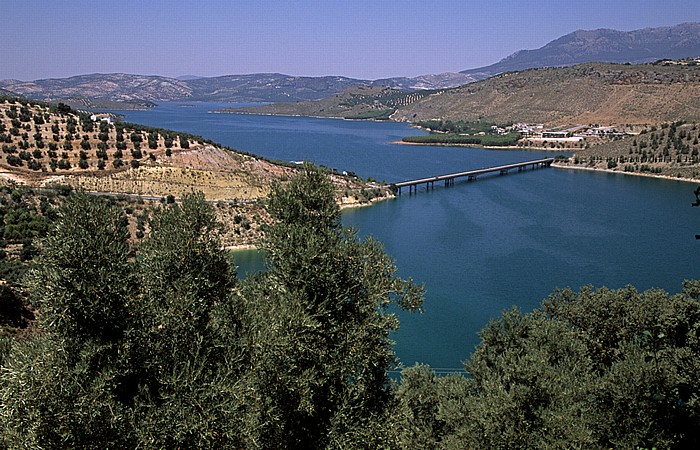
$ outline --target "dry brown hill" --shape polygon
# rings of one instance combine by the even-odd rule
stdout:
[[[66,184],[92,191],[138,194],[158,197],[172,195],[178,197],[193,190],[202,190],[210,200],[236,199],[241,200],[257,199],[266,195],[272,181],[289,175],[293,170],[253,156],[221,148],[200,138],[182,133],[111,122],[105,117],[80,114],[66,108],[59,110],[43,104],[0,101],[0,137],[2,153],[0,160],[0,175],[23,184],[42,186],[53,184]]]
[[[292,165],[280,165],[262,158],[228,149],[200,137],[177,132],[112,121],[108,116],[79,113],[69,108],[22,100],[0,99],[0,177],[7,183],[41,187],[64,185],[99,193],[128,194],[149,202],[170,196],[177,198],[194,191],[202,191],[208,200],[217,201],[220,218],[230,226],[225,242],[230,245],[253,244],[260,236],[260,225],[270,218],[257,200],[267,197],[273,182],[286,182],[298,169]],[[352,205],[391,195],[387,187],[365,182],[357,178],[332,175],[340,205]]]
[[[223,110],[220,112],[244,112],[261,114],[294,115],[364,119],[388,119],[413,122],[438,119],[507,123],[520,122],[543,123],[550,125],[565,125],[599,123],[615,125],[644,125],[681,120],[700,121],[700,66],[689,64],[646,64],[640,65],[589,63],[571,67],[536,69],[499,75],[489,79],[452,89],[437,91],[420,91],[409,93],[379,87],[358,87],[322,100]]]
[[[209,200],[228,200],[247,201],[267,197],[272,182],[287,179],[296,171],[295,167],[277,164],[262,158],[225,148],[199,137],[177,132],[112,121],[107,116],[78,113],[68,108],[56,108],[45,104],[6,99],[0,101],[0,176],[24,184],[35,186],[65,184],[91,191],[132,194],[156,197],[171,195],[178,197],[194,190],[202,191]],[[336,176],[334,180],[340,191],[348,197],[354,197],[358,191],[376,188],[351,178]],[[343,203],[353,203],[353,199],[347,198]]]
[[[414,121],[441,118],[456,120],[480,120],[500,123],[513,122],[526,122],[568,125],[594,123],[617,124],[651,124],[679,120],[700,121],[700,66],[686,65],[629,65],[598,63],[590,63],[572,67],[536,69],[499,75],[484,81],[437,93],[402,107],[391,117],[395,120]]]

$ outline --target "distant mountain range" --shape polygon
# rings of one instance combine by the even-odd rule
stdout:
[[[521,50],[492,65],[467,70],[460,72],[478,79],[484,79],[500,73],[525,70],[533,68],[570,66],[588,62],[633,63],[634,64],[645,63],[663,59],[677,59],[700,56],[700,23],[685,23],[670,27],[648,28],[626,32],[609,29],[579,30],[559,38],[538,49],[532,50]]]
[[[18,80],[0,80],[0,87],[21,95],[38,100],[87,98],[121,102],[158,101],[181,101],[288,102],[322,99],[354,87],[365,86],[385,86],[406,91],[439,87],[454,87],[475,80],[466,74],[451,73],[410,78],[404,77],[371,81],[338,76],[312,77],[302,77],[272,73],[266,74],[230,75],[215,77],[186,77],[187,79],[125,74],[91,74],[59,79],[48,79],[26,82]]]
[[[687,23],[671,27],[649,28],[627,32],[605,29],[573,32],[549,43],[540,49],[519,51],[490,66],[466,70],[460,73],[447,73],[414,77],[398,77],[375,80],[357,79],[339,76],[305,77],[271,73],[209,77],[186,75],[176,78],[123,74],[91,74],[59,79],[48,79],[32,81],[0,80],[0,88],[31,98],[43,100],[56,99],[71,99],[80,103],[81,98],[104,101],[132,102],[131,107],[142,107],[144,102],[171,101],[294,102],[323,99],[360,86],[376,86],[408,91],[446,89],[485,79],[500,73],[543,67],[562,67],[588,62],[641,63],[664,59],[675,59],[700,56],[700,23]]]

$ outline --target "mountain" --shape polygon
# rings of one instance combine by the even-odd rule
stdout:
[[[56,79],[46,79],[27,82],[16,80],[6,80],[0,81],[0,87],[34,99],[42,100],[53,97],[64,98],[79,97],[105,99],[115,101],[147,100],[151,101],[178,100],[192,95],[192,89],[183,81],[165,77],[122,74],[88,74],[73,77]]]
[[[367,84],[369,81],[337,76],[313,77],[306,77],[292,76],[275,73],[265,74],[231,75],[191,80],[186,81],[192,90],[190,100],[201,101],[270,102],[291,102],[324,98],[351,87]]]
[[[452,88],[479,80],[475,77],[464,73],[459,73],[445,72],[447,73],[425,75],[414,77],[397,77],[374,80],[371,85],[406,91],[429,90]]]
[[[568,67],[532,69],[501,74],[488,79],[450,89],[407,92],[374,86],[354,87],[328,98],[314,101],[275,104],[243,108],[225,109],[217,112],[332,117],[351,119],[377,119],[413,122],[434,119],[495,122],[500,123],[526,122],[553,125],[567,125],[597,123],[612,125],[631,124],[655,124],[677,120],[700,121],[700,65],[695,61],[668,61],[656,64],[638,64],[588,63]]]
[[[68,98],[54,97],[48,97],[43,100],[53,104],[62,103],[74,109],[83,111],[86,110],[92,111],[133,110],[145,110],[156,106],[156,104],[150,101],[137,99],[125,101],[116,101],[100,98],[72,97]]]
[[[193,101],[251,102],[294,102],[320,99],[332,96],[351,88],[362,86],[383,86],[408,91],[423,89],[436,89],[457,86],[475,80],[471,76],[458,73],[449,73],[412,77],[398,77],[372,81],[338,76],[304,77],[273,73],[267,73],[210,77],[182,77],[178,79],[159,76],[117,74],[90,74],[58,79],[46,79],[26,82],[18,80],[0,80],[0,87],[34,99],[42,100],[57,99],[87,99],[117,102]]]
[[[636,65],[601,63],[589,63],[569,67],[532,69],[520,72],[510,72],[457,88],[438,92],[401,107],[392,115],[392,119],[412,122],[433,119],[443,119],[505,123],[522,122],[566,125],[596,123],[609,124],[649,124],[679,120],[700,121],[700,66],[692,62],[685,64],[650,64]]]
[[[564,67],[589,62],[602,62],[639,64],[664,59],[677,59],[700,56],[700,23],[685,23],[670,27],[648,28],[626,32],[609,29],[579,30],[561,37],[538,49],[519,51],[490,66],[466,70],[460,73],[479,79],[484,79],[500,73],[543,67]]]
[[[35,99],[44,100],[52,98],[78,98],[118,102],[139,101],[204,101],[277,103],[316,100],[331,97],[352,88],[363,86],[376,86],[408,91],[448,89],[487,78],[500,73],[526,70],[531,68],[571,66],[587,62],[642,63],[665,59],[676,59],[700,56],[700,23],[686,23],[671,27],[649,28],[627,32],[608,29],[580,30],[561,37],[536,50],[521,50],[490,66],[466,70],[459,73],[447,73],[409,77],[397,77],[374,80],[357,79],[339,76],[306,77],[272,73],[202,77],[186,75],[175,78],[117,73],[113,74],[91,74],[58,79],[47,79],[32,81],[0,80],[0,88]]]

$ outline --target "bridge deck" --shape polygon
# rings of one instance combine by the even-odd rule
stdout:
[[[509,170],[518,168],[521,169],[531,165],[534,167],[538,166],[543,167],[547,167],[551,165],[554,160],[553,158],[542,158],[544,159],[533,160],[510,164],[479,169],[472,170],[424,178],[405,181],[393,184],[400,191],[402,187],[407,187],[411,188],[424,183],[428,185],[437,181],[453,182],[454,178],[465,177],[474,179],[479,175],[494,172],[507,173]]]

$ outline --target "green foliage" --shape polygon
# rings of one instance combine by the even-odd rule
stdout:
[[[137,328],[134,332],[134,357],[137,362],[140,389],[137,401],[138,432],[140,441],[147,447],[167,448],[186,447],[208,448],[234,445],[240,434],[234,431],[238,425],[233,414],[237,410],[236,397],[240,395],[236,381],[242,369],[232,294],[235,278],[234,266],[227,253],[222,248],[219,236],[221,229],[213,210],[201,194],[185,196],[180,204],[170,206],[156,213],[150,224],[151,234],[139,253],[138,275],[141,294],[137,306]]]
[[[470,145],[497,146],[515,146],[520,138],[520,133],[510,133],[503,135],[488,134],[484,135],[467,135],[451,133],[445,134],[432,134],[425,136],[409,136],[402,138],[403,142],[426,144],[436,144],[457,145],[455,144]]]
[[[426,365],[418,365],[402,371],[400,383],[395,393],[396,397],[392,420],[396,448],[418,448],[422,449],[445,448],[465,448],[465,435],[468,425],[466,416],[463,412],[473,390],[470,380],[459,375],[439,377]]]
[[[430,130],[444,133],[471,134],[476,134],[481,132],[486,133],[491,133],[493,124],[489,122],[471,121],[456,121],[439,119],[437,120],[417,121],[416,125]]]
[[[38,268],[32,275],[32,302],[42,308],[41,323],[46,334],[18,344],[10,355],[1,380],[6,389],[2,393],[3,438],[6,446],[41,448],[77,447],[92,448],[127,445],[125,407],[117,401],[114,389],[120,375],[118,360],[120,343],[128,323],[125,305],[130,287],[127,234],[114,212],[85,195],[78,195],[66,200],[56,231],[48,238]]]
[[[387,371],[395,362],[388,333],[398,327],[398,319],[387,310],[391,302],[407,309],[418,309],[422,301],[422,288],[394,276],[395,268],[378,243],[370,239],[360,240],[354,231],[342,228],[332,184],[317,168],[308,167],[285,188],[274,186],[268,209],[277,221],[267,232],[265,244],[269,269],[265,274],[245,284],[243,292],[246,314],[241,323],[247,327],[251,354],[251,413],[248,418],[254,431],[254,441],[263,447],[278,447],[282,441],[287,448],[342,448],[362,442],[362,446],[373,447],[380,446],[385,436],[390,393],[387,388]]]
[[[380,109],[376,110],[373,110],[353,115],[346,116],[345,119],[360,120],[389,120],[391,115],[397,110],[394,109]]]
[[[48,231],[49,222],[45,217],[28,208],[21,204],[16,207],[1,211],[4,225],[3,238],[8,241],[18,243],[26,239],[44,235]]]
[[[444,382],[422,366],[404,372],[404,379],[397,392],[398,407],[395,417],[398,442],[404,446],[413,440],[425,447],[462,448],[683,448],[697,448],[700,425],[700,361],[697,357],[700,347],[700,282],[687,282],[683,293],[669,297],[664,291],[654,290],[639,293],[632,288],[617,290],[584,288],[578,294],[568,290],[556,292],[536,311],[527,315],[514,310],[505,312],[500,320],[491,322],[480,334],[482,342],[465,366],[471,378],[454,375]]]
[[[134,263],[126,240],[127,234],[120,212],[90,196],[79,194],[66,200],[56,231],[45,241],[45,250],[31,279],[34,302],[42,308],[41,325],[43,332],[27,341],[15,343],[9,351],[3,343],[3,369],[0,381],[0,445],[9,448],[241,448],[236,399],[242,397],[237,381],[242,367],[231,298],[235,276],[229,256],[221,249],[214,213],[201,196],[186,196],[181,204],[157,213],[151,224],[152,233]]]
[[[55,230],[46,240],[39,268],[34,276],[33,293],[35,303],[42,308],[42,322],[45,327],[65,339],[80,342],[89,339],[108,341],[120,338],[125,330],[125,302],[131,290],[130,264],[127,262],[130,252],[127,242],[128,231],[124,225],[119,212],[85,194],[75,194],[67,199],[62,208],[61,217]]]

